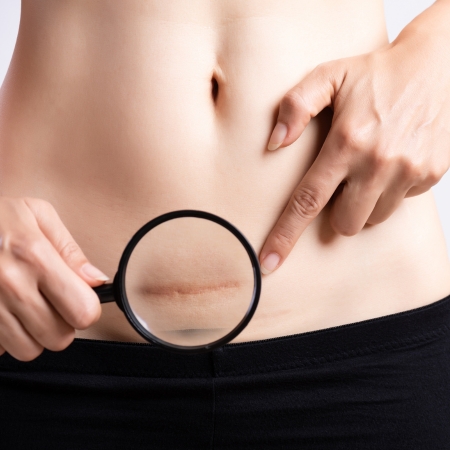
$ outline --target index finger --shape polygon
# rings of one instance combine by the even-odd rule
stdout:
[[[292,195],[285,209],[267,238],[260,255],[261,270],[262,274],[269,274],[279,267],[287,257],[305,229],[317,216],[329,201],[336,189],[348,173],[348,167],[343,157],[337,152],[333,151],[333,140],[330,132],[319,154]]]

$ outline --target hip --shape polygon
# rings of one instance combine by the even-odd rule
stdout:
[[[437,213],[433,195],[431,191],[420,196],[405,199],[397,211],[384,223],[374,226],[366,226],[357,236],[345,237],[334,232],[328,222],[329,204],[304,233],[284,265],[272,275],[263,277],[261,297],[258,308],[250,323],[233,342],[252,341],[302,333],[351,323],[397,313],[429,304],[450,293],[450,264],[447,253],[445,240]],[[113,304],[103,305],[102,317],[96,325],[87,330],[77,332],[77,336],[83,338],[123,341],[143,341],[130,326],[120,310]],[[248,224],[252,243],[258,253],[270,228],[261,231],[260,223],[252,227]],[[254,238],[255,228],[261,239]]]
[[[33,448],[47,448],[53,442],[63,440],[67,448],[122,447],[145,448],[150,441],[155,448],[262,448],[379,449],[445,449],[450,437],[448,423],[450,419],[449,389],[450,361],[450,295],[426,306],[375,319],[277,339],[229,345],[208,354],[194,355],[176,355],[150,345],[77,339],[70,347],[62,352],[45,352],[34,361],[25,363],[14,360],[7,355],[0,357],[0,397],[3,401],[0,416],[4,425],[2,440],[4,448],[24,447],[33,441]]]

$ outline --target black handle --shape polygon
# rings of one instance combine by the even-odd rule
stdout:
[[[113,285],[112,283],[108,284],[104,284],[100,286],[96,287],[93,288],[100,300],[100,304],[112,302],[116,302]]]

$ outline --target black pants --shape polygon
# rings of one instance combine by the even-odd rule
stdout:
[[[379,449],[438,450],[450,449],[450,295],[430,305],[401,313],[338,327],[275,339],[227,346],[211,353],[197,356],[182,356],[160,350],[151,345],[83,340],[78,339],[65,351],[57,353],[46,351],[33,362],[21,363],[6,355],[0,357],[0,446],[1,450],[42,449],[240,449]]]

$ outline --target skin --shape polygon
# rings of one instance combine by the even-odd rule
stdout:
[[[330,62],[320,65],[285,95],[281,102],[277,122],[269,141],[268,149],[273,150],[293,144],[301,135],[311,119],[326,107],[331,107],[334,111],[332,127],[318,156],[295,190],[286,208],[268,238],[261,253],[261,262],[267,274],[280,267],[305,229],[335,194],[330,214],[330,223],[335,231],[345,236],[354,236],[367,224],[379,224],[388,219],[398,207],[404,198],[422,194],[438,183],[450,166],[450,54],[444,49],[450,38],[448,23],[450,15],[450,1],[441,0],[407,26],[393,43],[364,55]],[[439,65],[425,63],[440,59]]]
[[[114,276],[123,249],[136,230],[153,217],[177,209],[202,209],[226,218],[243,232],[262,259],[272,252],[282,257],[271,275],[263,277],[263,291],[256,315],[236,341],[263,339],[336,326],[415,308],[441,299],[450,293],[450,264],[430,187],[448,167],[448,81],[449,65],[441,48],[448,47],[449,0],[441,0],[411,24],[393,45],[388,44],[381,1],[310,2],[293,0],[159,2],[147,0],[23,0],[19,37],[10,68],[0,93],[0,351],[24,361],[35,359],[45,348],[56,351],[66,348],[74,337],[142,342],[114,303],[101,306],[91,288]],[[220,266],[211,276],[216,286],[233,282]],[[193,285],[179,279],[163,289],[186,293]],[[287,126],[286,138],[272,134],[278,120]],[[193,249],[190,268],[203,261]],[[284,148],[267,150],[269,141]],[[206,279],[196,290],[212,285]]]
[[[252,266],[245,249],[235,237],[224,228],[209,221],[190,218],[169,221],[155,228],[143,238],[135,249],[128,263],[125,283],[128,297],[133,309],[151,328],[156,335],[160,337],[162,332],[175,334],[189,330],[204,330],[219,329],[220,337],[228,333],[243,319],[253,292],[253,273]]]

